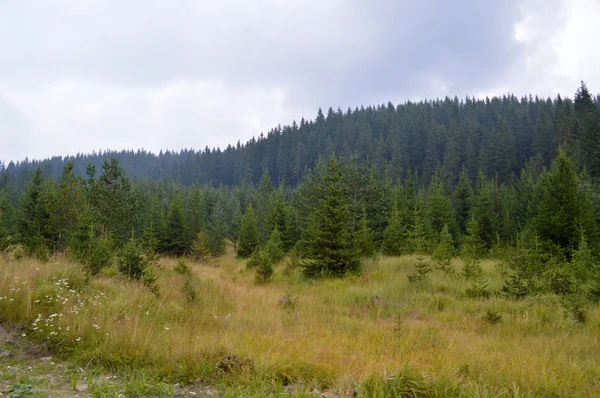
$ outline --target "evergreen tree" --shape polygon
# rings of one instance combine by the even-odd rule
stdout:
[[[426,213],[428,225],[428,234],[430,242],[436,242],[444,226],[448,226],[451,233],[456,231],[455,225],[456,219],[450,198],[446,193],[443,181],[440,175],[441,170],[438,170],[434,176],[430,186],[426,209]]]
[[[398,256],[406,253],[409,245],[408,238],[408,231],[406,227],[400,210],[397,203],[393,208],[389,222],[384,233],[384,237],[381,250],[383,254],[393,256]]]
[[[188,228],[188,232],[190,236],[189,241],[193,240],[202,229],[205,224],[205,217],[206,211],[204,197],[202,191],[197,187],[193,189],[193,190],[190,196],[187,211]]]
[[[285,254],[283,248],[283,244],[281,238],[281,234],[276,227],[271,233],[267,242],[265,245],[264,250],[268,256],[273,265],[282,260]]]
[[[586,237],[591,237],[595,240],[598,235],[598,231],[592,215],[589,201],[586,197],[585,192],[580,191],[576,174],[572,162],[565,152],[561,148],[557,157],[553,162],[550,170],[543,174],[538,193],[540,199],[533,222],[534,227],[546,249],[551,252],[564,254],[570,257],[571,251],[577,247],[580,239],[580,230],[584,233]]]
[[[498,239],[499,233],[499,216],[501,213],[498,188],[494,181],[487,181],[482,173],[479,173],[477,182],[476,203],[472,214],[477,220],[480,238],[485,250],[491,249]]]
[[[55,250],[61,251],[65,249],[69,242],[76,226],[77,215],[81,210],[83,206],[83,182],[80,177],[76,176],[73,170],[74,166],[74,162],[69,162],[65,166],[57,184],[56,189],[50,190],[49,209],[48,231],[51,244]]]
[[[303,264],[306,276],[317,276],[321,275],[342,276],[349,272],[357,272],[361,266],[358,250],[353,239],[352,216],[349,210],[349,198],[342,181],[342,175],[335,156],[331,155],[324,178],[316,187],[318,194],[318,199],[311,209],[309,216],[309,223],[304,242],[307,258]]]
[[[428,280],[431,270],[431,266],[425,255],[427,251],[427,244],[425,236],[425,227],[421,218],[420,211],[417,206],[415,206],[414,213],[414,223],[411,230],[411,244],[412,250],[415,255],[416,260],[413,271],[407,275],[410,283],[422,283]]]
[[[172,255],[179,256],[185,254],[188,250],[190,246],[188,239],[187,225],[181,196],[179,192],[175,192],[170,204],[166,218],[162,228],[161,239],[161,247],[163,252]]]
[[[206,234],[208,247],[212,256],[216,257],[224,253],[226,249],[226,244],[225,240],[227,236],[227,223],[225,210],[223,200],[219,200],[215,205],[207,226]]]
[[[30,250],[34,251],[36,247],[46,245],[47,243],[44,238],[44,234],[48,226],[48,209],[44,199],[44,190],[41,173],[41,168],[38,167],[35,172],[33,178],[26,191],[22,197],[20,209],[19,231],[21,235],[21,239]]]
[[[472,196],[473,194],[470,180],[468,178],[464,168],[460,175],[458,183],[453,192],[454,205],[458,226],[463,235],[466,231],[466,226],[472,205]]]
[[[205,260],[212,255],[209,246],[208,240],[206,234],[202,230],[197,233],[196,238],[192,241],[191,253],[194,258],[198,260]]]
[[[483,275],[483,271],[480,265],[480,260],[484,250],[484,245],[480,237],[479,232],[480,228],[477,220],[475,217],[471,217],[467,224],[467,235],[464,237],[461,249],[461,256],[463,263],[462,276],[466,279],[475,281]]]
[[[267,224],[268,208],[271,196],[273,194],[274,190],[268,169],[265,169],[258,184],[252,201],[257,220],[260,242],[262,244],[266,243],[270,231]]]
[[[250,257],[258,247],[259,243],[259,233],[255,214],[252,205],[249,204],[242,218],[240,227],[237,253],[240,257],[245,258]]]
[[[357,232],[357,237],[356,237],[358,249],[362,257],[370,258],[376,255],[375,245],[373,241],[373,235],[371,230],[368,225],[366,209],[367,208],[363,207],[363,213],[358,231]]]
[[[444,225],[442,230],[438,239],[438,243],[431,257],[436,262],[436,268],[440,270],[449,275],[454,274],[454,270],[452,267],[452,261],[454,256],[455,250],[453,241],[452,236],[447,225]]]
[[[96,213],[95,218],[103,229],[114,237],[119,242],[125,242],[130,234],[134,225],[135,205],[135,200],[132,193],[131,184],[117,158],[112,157],[105,160],[102,166],[103,172],[97,181],[92,180],[93,175],[91,175],[88,185],[91,203]]]

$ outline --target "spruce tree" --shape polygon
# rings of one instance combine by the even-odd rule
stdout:
[[[467,235],[464,237],[461,249],[461,258],[463,262],[462,276],[468,280],[476,280],[482,277],[483,271],[480,264],[480,260],[483,254],[484,248],[483,242],[481,240],[479,234],[479,225],[477,219],[472,216],[467,223]]]
[[[473,198],[472,197],[473,194],[470,180],[468,178],[464,168],[460,175],[458,183],[453,192],[454,205],[458,226],[463,235],[466,231],[466,225],[468,220],[472,205]]]
[[[238,242],[237,254],[243,258],[247,258],[251,256],[257,248],[259,244],[259,232],[256,217],[252,205],[249,204],[242,218],[240,228]]]
[[[189,250],[190,244],[188,240],[189,236],[187,230],[187,225],[181,195],[177,190],[172,198],[165,221],[162,227],[161,242],[162,251],[168,254],[178,256],[185,254]]]
[[[580,238],[580,230],[587,236],[595,239],[598,235],[598,230],[592,215],[589,201],[585,193],[579,190],[578,180],[571,160],[563,150],[559,149],[558,157],[553,162],[550,170],[543,175],[538,194],[540,199],[533,222],[535,229],[547,251],[557,254],[566,255],[569,259],[572,250],[577,248]]]
[[[368,225],[366,209],[367,208],[363,207],[363,211],[358,231],[356,233],[357,246],[360,253],[362,257],[369,258],[374,257],[376,253],[375,245],[373,241],[373,234],[371,230]]]
[[[350,272],[357,272],[361,266],[360,258],[353,235],[352,216],[349,210],[350,199],[342,180],[342,174],[336,158],[332,155],[326,168],[323,180],[319,182],[315,188],[317,192],[317,199],[310,210],[308,228],[304,240],[305,254],[307,258],[303,262],[304,271],[307,276],[314,277],[322,275],[329,276],[342,276]]]
[[[65,249],[68,244],[76,226],[77,215],[81,210],[83,206],[83,182],[81,177],[76,176],[73,170],[75,164],[71,161],[65,165],[56,185],[55,189],[50,192],[51,196],[49,203],[49,236],[53,249],[61,251]]]
[[[195,240],[193,240],[191,250],[191,255],[197,260],[205,260],[212,255],[208,244],[208,240],[206,234],[202,230],[197,233]]]
[[[285,254],[283,248],[283,244],[281,238],[281,234],[276,227],[270,234],[268,241],[265,245],[264,250],[268,256],[273,265],[282,260]]]
[[[426,259],[427,245],[425,234],[425,227],[418,206],[415,206],[413,220],[414,218],[414,223],[411,229],[411,247],[414,254],[415,252],[415,257],[416,261],[412,272],[407,275],[410,283],[422,283],[428,280],[431,270],[431,266],[428,260]]]
[[[208,247],[212,256],[216,257],[224,253],[226,249],[227,225],[225,206],[221,197],[215,204],[206,229],[206,234]]]
[[[35,171],[33,178],[26,191],[22,196],[20,210],[19,231],[23,242],[32,253],[39,246],[45,246],[47,243],[44,236],[48,226],[48,205],[45,199],[48,197],[49,190],[43,184],[40,166]]]
[[[456,231],[455,225],[456,221],[454,210],[450,199],[446,192],[443,180],[440,175],[441,170],[438,170],[432,180],[429,190],[426,209],[427,226],[429,241],[436,242],[445,224],[449,227],[451,233]]]
[[[400,210],[397,204],[393,207],[388,224],[384,232],[384,236],[381,250],[383,254],[391,256],[399,256],[407,252],[408,242],[408,231],[404,223],[401,211]]]
[[[452,267],[452,261],[454,257],[455,250],[453,241],[452,236],[447,225],[445,225],[440,233],[437,246],[432,254],[432,259],[435,261],[437,270],[438,269],[449,275],[454,275],[454,270]]]
[[[103,171],[97,182],[93,180],[93,174],[91,174],[88,182],[89,198],[95,210],[95,218],[103,230],[115,238],[117,242],[124,243],[128,238],[134,225],[134,219],[136,203],[132,190],[131,183],[126,174],[125,170],[121,167],[117,158],[113,157],[105,160],[102,167]],[[90,168],[90,172],[95,171]]]

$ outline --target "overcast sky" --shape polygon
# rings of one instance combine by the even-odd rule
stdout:
[[[0,161],[40,158],[104,149],[145,149],[149,150],[214,147],[243,142],[280,123],[285,124],[302,117],[314,119],[318,108],[355,106],[458,95],[535,94],[554,97],[558,92],[572,97],[580,80],[585,80],[592,92],[600,92],[600,47],[595,43],[600,35],[600,0],[313,0],[126,0],[0,0]]]

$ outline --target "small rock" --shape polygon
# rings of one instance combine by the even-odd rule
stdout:
[[[39,361],[46,362],[52,361],[53,358],[49,356],[47,357],[43,357],[39,359]]]
[[[1,351],[0,354],[0,358],[7,358],[12,356],[11,352],[7,351]]]

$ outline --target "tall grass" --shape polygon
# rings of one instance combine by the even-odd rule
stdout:
[[[214,264],[191,263],[191,276],[174,271],[176,260],[163,259],[157,272],[160,293],[158,297],[142,285],[105,272],[103,277],[89,279],[78,266],[58,257],[44,264],[31,259],[0,259],[0,310],[7,321],[26,325],[23,333],[82,365],[101,366],[115,372],[142,371],[165,380],[185,382],[200,380],[238,391],[277,392],[291,384],[295,395],[326,389],[359,396],[600,396],[600,307],[588,308],[588,323],[582,326],[566,317],[556,296],[533,297],[517,302],[495,295],[485,301],[464,297],[468,284],[437,272],[425,285],[413,286],[406,280],[415,259],[382,257],[369,263],[362,275],[316,282],[304,281],[298,273],[277,268],[272,284],[255,285],[253,271],[245,271],[245,264],[230,253]],[[492,293],[502,285],[491,260],[482,263]],[[281,306],[280,297],[293,296],[295,306]],[[490,311],[501,316],[495,323],[485,317]],[[233,366],[221,366],[225,360],[234,361]],[[195,290],[194,300],[190,300],[190,289]]]

